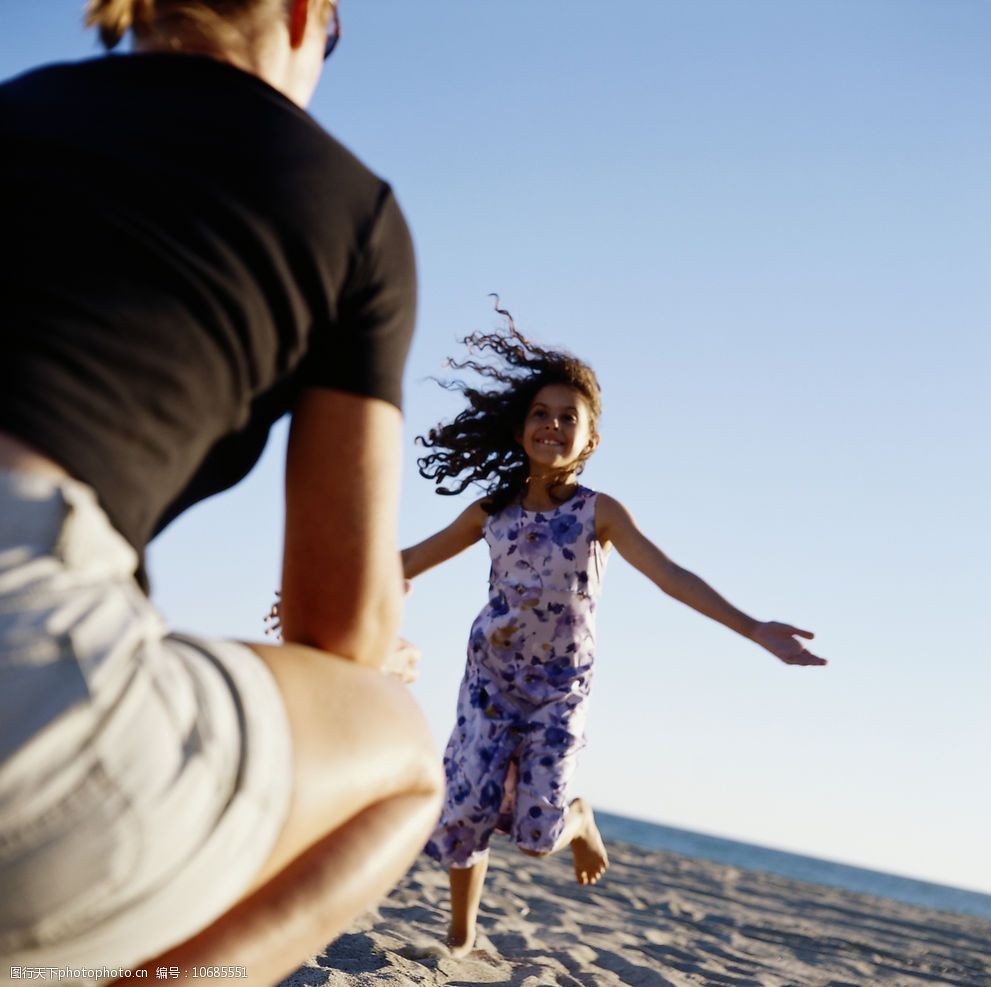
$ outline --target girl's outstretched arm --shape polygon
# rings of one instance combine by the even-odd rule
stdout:
[[[813,633],[776,621],[760,622],[736,608],[698,576],[676,564],[640,531],[631,515],[621,503],[604,494],[599,494],[596,511],[596,534],[604,549],[613,544],[624,559],[653,581],[665,593],[759,644],[787,664],[802,665],[825,665],[826,661],[810,653],[797,638],[813,638]]]
[[[410,579],[462,552],[480,539],[487,514],[482,507],[483,498],[473,503],[460,514],[450,525],[416,545],[402,550],[401,555],[404,578]]]

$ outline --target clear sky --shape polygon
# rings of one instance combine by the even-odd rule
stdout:
[[[431,381],[464,333],[497,325],[486,293],[497,290],[526,333],[573,350],[594,365],[604,386],[603,440],[584,481],[622,500],[662,548],[752,614],[812,628],[829,668],[791,668],[667,598],[617,557],[610,559],[599,615],[599,661],[586,751],[575,786],[596,805],[628,815],[991,892],[989,749],[991,734],[988,421],[991,416],[991,5],[981,0],[630,0],[613,6],[587,0],[342,0],[343,36],[312,107],[317,118],[394,186],[415,234],[422,301],[408,375],[402,542],[411,544],[448,522],[467,500],[440,499],[415,472],[413,438],[460,405]],[[150,553],[155,596],[170,618],[184,629],[255,639],[279,578],[283,428],[278,427],[260,466],[239,488],[192,511],[162,536]],[[404,630],[425,652],[418,694],[441,745],[451,725],[469,625],[485,599],[487,560],[481,546],[417,581]],[[4,77],[44,61],[92,54],[75,0],[4,0],[0,13],[0,64]]]

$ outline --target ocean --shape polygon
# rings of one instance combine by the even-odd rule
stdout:
[[[625,817],[595,809],[595,817],[604,839],[631,843],[647,849],[657,849],[745,868],[773,873],[785,877],[849,890],[942,911],[961,913],[991,919],[991,895],[871,870]]]

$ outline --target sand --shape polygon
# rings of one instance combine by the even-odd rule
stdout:
[[[711,985],[738,987],[828,987],[895,985],[899,987],[989,987],[991,983],[991,921],[935,911],[757,872],[621,844],[610,844],[611,868],[599,886],[584,889],[575,885],[569,852],[542,859],[526,858],[501,839],[493,847],[476,948],[467,958],[453,959],[439,943],[447,926],[447,875],[424,857],[377,910],[359,918],[348,931],[284,982],[285,987],[320,985],[344,987],[495,984],[505,987],[653,987]]]

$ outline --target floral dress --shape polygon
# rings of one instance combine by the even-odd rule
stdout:
[[[596,493],[581,486],[570,499],[549,511],[529,511],[515,504],[486,519],[483,532],[491,554],[489,601],[471,626],[466,669],[459,693],[456,724],[445,752],[446,794],[440,822],[425,852],[448,867],[470,867],[485,857],[490,836],[496,828],[509,833],[520,848],[541,852],[552,850],[564,827],[568,783],[585,740],[584,730],[594,659],[594,613],[606,559],[595,532]]]

